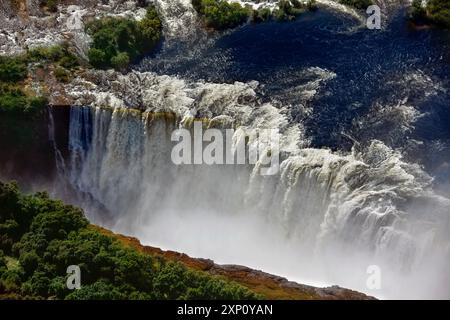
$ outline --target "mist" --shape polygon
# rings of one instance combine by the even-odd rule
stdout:
[[[331,150],[304,148],[283,157],[279,174],[272,176],[261,176],[256,165],[175,165],[169,160],[174,143],[170,138],[171,134],[180,124],[168,118],[153,119],[148,114],[126,109],[113,109],[82,107],[72,107],[70,135],[71,161],[66,176],[71,185],[82,197],[81,203],[92,222],[100,224],[117,232],[136,237],[145,244],[186,253],[194,257],[210,258],[221,264],[239,264],[283,276],[293,281],[318,286],[338,285],[356,290],[381,298],[449,298],[447,267],[449,262],[448,219],[449,201],[433,193],[428,187],[427,176],[416,166],[402,162],[398,154],[376,140],[366,149],[345,155],[334,154]],[[374,289],[368,286],[370,265],[380,269],[380,287]],[[103,206],[108,213],[107,219],[89,206],[93,200]],[[286,144],[281,144],[281,151],[286,150]]]

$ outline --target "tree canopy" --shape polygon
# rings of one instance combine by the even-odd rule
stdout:
[[[89,62],[93,67],[104,69],[113,67],[119,70],[125,69],[128,65],[139,57],[153,50],[160,41],[162,33],[162,25],[155,8],[152,6],[147,9],[146,16],[140,21],[118,17],[105,17],[101,19],[93,21],[86,26],[88,33],[92,36],[93,42],[88,53]]]
[[[50,199],[46,192],[30,195],[20,193],[16,183],[0,183],[0,298],[25,299],[140,299],[255,299],[260,297],[248,289],[222,278],[198,271],[189,269],[177,262],[168,261],[163,258],[142,253],[133,248],[126,246],[113,236],[102,234],[97,227],[90,225],[84,215],[82,210],[59,201]],[[66,285],[67,275],[67,266],[78,265],[81,271],[81,288],[77,290],[69,290]]]

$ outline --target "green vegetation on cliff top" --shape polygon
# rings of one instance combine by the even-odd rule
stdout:
[[[113,236],[104,235],[95,227],[89,224],[80,209],[49,198],[46,193],[37,193],[33,195],[20,194],[16,183],[0,183],[0,299],[162,299],[256,299],[260,297],[242,286],[218,276],[213,276],[204,272],[189,269],[177,262],[172,262],[160,257],[152,256],[126,246]],[[67,266],[76,265],[81,268],[81,290],[69,290],[66,285],[67,277]]]
[[[216,30],[223,30],[237,27],[248,21],[256,23],[273,20],[278,21],[284,21],[293,20],[302,13],[308,10],[313,11],[317,9],[316,0],[310,0],[305,4],[298,0],[281,0],[278,5],[278,8],[271,10],[268,8],[262,8],[255,10],[248,6],[244,7],[238,3],[229,3],[224,0],[192,0],[192,4],[203,20],[206,26]]]
[[[162,33],[162,25],[155,8],[152,6],[147,9],[146,16],[140,21],[125,18],[115,17],[105,17],[101,19],[93,21],[86,26],[86,30],[93,37],[93,42],[88,53],[89,61],[92,66],[96,68],[104,69],[113,67],[118,70],[126,69],[130,63],[134,61],[141,56],[152,51],[160,41]]]
[[[56,46],[41,48],[35,48],[30,50],[25,54],[13,57],[4,56],[0,56],[0,113],[13,114],[24,114],[33,115],[42,110],[46,103],[46,99],[42,96],[38,96],[35,92],[25,90],[26,85],[26,81],[29,75],[29,65],[33,64],[40,68],[51,65],[55,76],[60,81],[67,81],[75,68],[79,65],[78,58],[72,53],[68,49],[66,45],[56,45]],[[64,73],[64,77],[60,76]]]
[[[24,54],[12,57],[0,56],[0,133],[1,137],[0,146],[4,151],[9,150],[16,152],[20,150],[29,150],[36,146],[35,140],[46,113],[47,98],[45,93],[46,88],[37,81],[29,81],[40,70],[45,74],[52,73],[56,79],[61,82],[69,81],[79,64],[78,59],[64,44],[45,48],[34,48]]]
[[[339,0],[340,3],[346,5],[362,10],[366,10],[369,6],[373,4],[373,1],[371,0]]]
[[[450,0],[429,0],[424,8],[421,0],[413,0],[410,16],[412,20],[416,23],[423,24],[433,24],[440,27],[445,28],[450,28]]]
[[[204,19],[206,26],[218,30],[222,30],[236,27],[246,22],[249,18],[251,12],[250,9],[243,7],[238,3],[231,3],[221,0],[193,0],[192,3],[195,9]]]

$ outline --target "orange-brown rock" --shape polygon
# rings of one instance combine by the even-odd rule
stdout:
[[[375,298],[366,295],[362,293],[336,286],[321,288],[299,284],[281,277],[243,266],[233,265],[219,265],[208,259],[193,258],[185,254],[172,251],[165,251],[155,247],[147,246],[142,245],[139,240],[135,238],[113,233],[106,229],[94,226],[101,232],[106,235],[113,236],[126,245],[134,248],[144,253],[156,256],[160,256],[168,260],[180,262],[189,268],[206,272],[215,275],[219,275],[227,279],[238,283],[263,296],[268,299],[299,300],[374,300]]]

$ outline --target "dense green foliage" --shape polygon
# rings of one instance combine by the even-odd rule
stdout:
[[[87,25],[87,31],[94,39],[88,54],[90,64],[95,67],[103,69],[113,67],[120,70],[126,68],[130,63],[140,56],[149,52],[157,45],[161,38],[162,28],[161,22],[154,7],[148,7],[146,16],[140,21],[129,19],[113,17],[106,17],[92,22]]]
[[[439,26],[446,28],[450,28],[450,0],[429,0],[427,4],[427,8],[429,19],[434,23]]]
[[[242,7],[239,3],[231,3],[221,0],[193,0],[192,2],[195,9],[204,19],[206,26],[218,30],[222,30],[236,27],[246,22],[249,18],[251,11],[247,8]]]
[[[427,14],[425,9],[422,5],[422,0],[413,0],[411,8],[411,11],[410,16],[412,20],[418,23],[422,23],[426,21],[426,16]]]
[[[188,269],[179,263],[169,262],[159,257],[153,257],[121,244],[116,238],[102,234],[86,220],[81,210],[58,201],[51,200],[46,193],[38,193],[34,195],[24,195],[19,192],[16,183],[0,183],[0,298],[75,299],[254,299],[258,297],[247,289],[224,279],[201,272]],[[66,287],[66,268],[71,265],[78,265],[81,270],[81,289],[72,291]]]
[[[24,55],[13,57],[0,56],[0,113],[4,113],[18,115],[34,115],[46,105],[46,99],[43,97],[38,97],[32,94],[27,94],[24,90],[24,82],[28,75],[28,64],[33,63],[44,65],[52,65],[55,67],[54,74],[60,81],[67,81],[71,76],[74,69],[79,65],[78,58],[72,53],[71,53],[66,45],[56,45],[56,46],[31,49]]]
[[[280,0],[278,9],[274,10],[272,14],[275,19],[279,21],[284,21],[295,20],[297,16],[298,16],[304,12],[305,12],[306,7],[298,0]]]
[[[53,74],[59,82],[69,82],[72,77],[74,72],[80,64],[79,60],[75,54],[70,51],[67,44],[62,45],[57,45],[49,47],[41,47],[30,50],[27,54],[27,58],[30,63],[36,63],[40,65],[53,65]]]
[[[29,50],[27,54],[27,58],[29,62],[48,63],[46,64],[53,63],[64,68],[68,70],[72,70],[79,66],[79,62],[77,56],[69,50],[67,42],[62,45],[57,45],[49,47],[40,47]]]
[[[0,56],[0,82],[15,82],[23,80],[27,75],[28,71],[27,69],[26,60],[22,57],[12,57]]]
[[[23,56],[15,57],[6,57],[0,56],[0,114],[11,114],[15,115],[20,114],[33,114],[47,104],[44,98],[32,96],[25,94],[22,88],[23,86],[21,83],[25,80],[28,74],[27,61],[27,57]]]
[[[450,28],[450,1],[446,0],[428,0],[426,7],[422,6],[422,0],[414,0],[411,7],[410,13],[410,17],[413,22],[419,24],[433,24],[445,28]]]
[[[315,0],[310,0],[305,4],[298,0],[280,0],[277,9],[272,10],[268,8],[262,8],[255,10],[250,7],[243,7],[237,3],[229,3],[223,0],[192,0],[193,5],[196,10],[203,18],[206,26],[218,30],[222,30],[236,27],[243,24],[249,20],[255,23],[265,22],[273,20],[278,21],[284,21],[295,20],[299,15],[307,10],[312,11],[317,10],[317,5]]]
[[[38,111],[43,110],[47,102],[44,97],[39,97],[26,95],[19,87],[13,85],[5,84],[0,83],[0,114],[5,113],[11,115],[35,115]]]
[[[357,8],[357,9],[366,10],[369,6],[373,4],[373,1],[371,0],[339,0],[340,3],[343,4]]]

